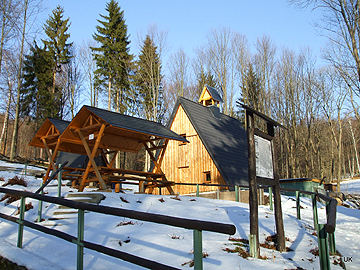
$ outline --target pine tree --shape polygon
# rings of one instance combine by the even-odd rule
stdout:
[[[96,26],[97,33],[93,35],[94,40],[98,42],[101,47],[91,47],[97,67],[96,73],[98,82],[103,85],[107,85],[108,91],[108,109],[111,110],[111,101],[113,98],[114,107],[118,112],[123,113],[127,110],[129,99],[128,94],[129,88],[129,74],[131,67],[131,63],[132,57],[129,53],[129,47],[130,41],[128,40],[127,29],[127,25],[125,24],[124,13],[115,1],[111,0],[106,6],[107,16],[99,14],[103,19],[103,21],[99,20],[100,25]]]
[[[157,52],[157,48],[152,40],[149,35],[147,35],[142,46],[138,61],[136,63],[136,70],[135,81],[136,87],[140,100],[146,119],[154,121],[160,121],[163,113],[161,109],[163,96],[162,81],[163,77],[161,73],[161,67],[160,58]]]
[[[35,43],[35,46],[30,49],[30,55],[25,56],[23,72],[23,77],[24,81],[21,88],[21,113],[30,117],[35,120],[37,128],[40,126],[47,117],[52,117],[59,118],[59,112],[55,106],[54,97],[51,91],[53,84],[53,62],[52,55],[46,47],[42,48],[38,47]]]
[[[71,50],[73,43],[67,43],[67,41],[70,36],[67,32],[70,25],[69,19],[63,19],[64,9],[58,5],[57,8],[52,11],[52,14],[46,22],[44,29],[46,34],[48,38],[45,40],[43,42],[48,50],[52,57],[53,65],[52,69],[53,71],[53,84],[51,90],[54,97],[54,101],[60,114],[61,119],[62,117],[65,101],[64,98],[63,89],[57,85],[57,73],[61,72],[62,65],[68,64],[71,60],[72,57]]]
[[[216,88],[217,87],[217,83],[213,75],[209,72],[204,71],[204,70],[202,67],[201,70],[199,74],[197,76],[197,85],[198,97],[200,97],[200,95],[202,92],[205,85]]]
[[[250,63],[245,74],[242,80],[241,89],[242,91],[241,98],[238,100],[242,103],[258,111],[263,112],[263,107],[261,102],[259,98],[260,97],[261,87],[260,79],[258,77],[256,73],[255,73],[251,64]],[[244,124],[245,120],[244,112],[241,108],[238,113],[239,115],[238,116]]]

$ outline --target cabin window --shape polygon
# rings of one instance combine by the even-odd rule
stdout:
[[[188,168],[189,166],[189,161],[188,150],[189,150],[186,142],[180,142],[179,145],[178,154],[179,154],[178,158],[179,164],[178,163],[178,168]],[[179,134],[183,137],[186,138],[186,134]]]
[[[182,142],[179,142],[180,147],[182,145],[186,145],[186,142],[180,141]],[[185,134],[180,134],[180,136],[182,136],[185,140],[186,138],[186,134],[184,133]]]
[[[208,172],[204,172],[204,182],[207,183],[211,183],[211,175],[210,171],[206,171]]]

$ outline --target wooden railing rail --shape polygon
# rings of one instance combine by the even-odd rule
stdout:
[[[4,193],[22,197],[19,218],[17,218],[0,213],[0,217],[13,222],[19,223],[18,247],[22,247],[22,243],[23,225],[60,238],[78,245],[78,254],[77,269],[83,269],[82,256],[82,249],[85,247],[115,257],[125,260],[138,265],[152,269],[177,269],[169,266],[149,260],[92,243],[83,240],[83,235],[84,211],[86,210],[103,214],[129,218],[188,229],[194,230],[194,269],[202,269],[202,231],[208,231],[232,235],[236,233],[236,227],[231,224],[226,224],[214,222],[189,219],[162,215],[118,208],[91,204],[73,201],[56,197],[52,197],[34,193],[4,188],[0,188],[0,193]],[[78,219],[78,229],[78,238],[74,236],[24,220],[25,197],[65,206],[79,210]]]

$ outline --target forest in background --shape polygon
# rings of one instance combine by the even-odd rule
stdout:
[[[329,44],[323,50],[323,65],[312,55],[311,48],[303,48],[300,53],[275,43],[269,36],[259,37],[253,45],[244,34],[233,32],[230,28],[219,27],[209,32],[203,44],[194,50],[196,56],[191,58],[180,48],[165,59],[167,32],[154,25],[149,26],[145,36],[139,36],[138,42],[141,49],[138,55],[130,55],[130,41],[127,33],[126,10],[122,10],[118,2],[112,0],[107,3],[100,15],[94,34],[88,41],[79,44],[69,43],[71,18],[64,18],[64,10],[58,5],[40,28],[34,29],[36,17],[42,11],[41,0],[0,0],[0,23],[1,27],[0,52],[0,93],[3,101],[0,105],[0,152],[14,160],[17,156],[28,159],[40,158],[40,152],[27,144],[47,117],[71,120],[83,104],[87,104],[165,124],[171,113],[177,97],[181,95],[196,102],[205,84],[218,89],[224,101],[221,108],[222,112],[241,120],[245,117],[235,101],[240,101],[268,115],[285,127],[276,131],[276,148],[280,178],[308,177],[332,180],[359,175],[360,169],[358,151],[360,135],[359,131],[360,55],[360,12],[359,2],[352,0],[326,1],[296,0],[288,1],[296,8],[320,8],[324,17],[316,24]],[[125,155],[121,167],[144,166],[144,152],[137,155]],[[34,39],[40,31],[44,39]]]

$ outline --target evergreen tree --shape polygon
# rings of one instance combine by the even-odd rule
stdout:
[[[57,8],[52,11],[52,14],[46,22],[44,27],[45,33],[48,37],[45,41],[44,39],[43,42],[48,50],[52,57],[53,65],[52,69],[53,71],[53,84],[51,90],[54,97],[54,101],[60,114],[61,119],[63,112],[65,103],[63,90],[57,83],[57,73],[61,72],[62,66],[69,63],[72,57],[71,50],[73,43],[67,43],[67,41],[70,36],[67,32],[70,25],[69,19],[63,19],[64,9],[58,5]]]
[[[196,98],[199,98],[202,92],[205,85],[216,88],[217,85],[216,80],[215,80],[213,75],[209,72],[204,71],[204,70],[202,67],[201,70],[199,74],[197,76],[197,87],[198,97]]]
[[[128,40],[127,29],[127,25],[125,24],[124,13],[119,7],[117,1],[111,0],[106,6],[107,16],[99,14],[103,19],[103,21],[99,20],[100,25],[96,26],[97,33],[93,35],[94,40],[98,42],[101,47],[91,47],[97,67],[96,73],[99,84],[107,85],[108,91],[108,109],[111,110],[111,99],[117,112],[123,113],[127,110],[129,99],[129,74],[131,67],[131,63],[132,57],[129,53],[129,47],[130,41]]]
[[[35,43],[35,46],[30,49],[30,55],[25,56],[23,72],[23,77],[24,81],[21,90],[21,113],[30,117],[35,120],[37,128],[40,126],[47,117],[52,117],[59,118],[59,112],[56,107],[54,101],[54,96],[51,91],[53,84],[53,62],[52,55],[46,47],[42,48],[38,47]]]
[[[252,66],[253,65],[249,64],[246,72],[242,80],[241,89],[242,91],[241,98],[238,100],[242,103],[258,111],[263,112],[263,107],[261,102],[259,98],[260,97],[261,89],[261,85],[260,80],[257,75],[254,71]],[[245,117],[243,109],[240,109],[239,113],[238,111],[238,116],[243,123],[245,122]]]
[[[162,107],[163,96],[162,81],[163,77],[161,73],[161,67],[160,58],[157,52],[157,48],[152,40],[149,35],[147,35],[142,46],[138,61],[136,63],[136,68],[135,83],[137,92],[140,97],[141,106],[143,109],[146,119],[154,121],[161,121],[163,113],[161,109]]]

